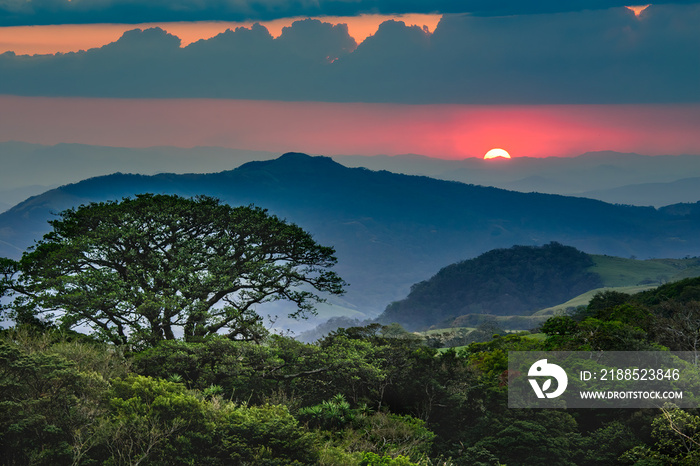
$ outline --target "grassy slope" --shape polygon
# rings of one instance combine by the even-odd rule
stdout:
[[[654,288],[664,283],[676,281],[690,277],[700,276],[700,258],[678,259],[659,259],[641,260],[601,255],[591,255],[595,263],[589,270],[600,275],[605,286],[601,288],[594,289],[575,297],[564,303],[544,309],[534,313],[533,325],[537,324],[536,316],[544,319],[549,316],[559,314],[570,308],[587,305],[591,298],[598,292],[608,290],[613,290],[629,294],[633,294]],[[516,316],[500,316],[495,318],[504,328],[508,329],[508,319]],[[436,329],[425,333],[455,332],[460,328],[450,328],[448,329]]]
[[[640,285],[649,285],[656,286],[668,282],[696,276],[700,276],[700,259],[696,258],[688,259],[661,259],[639,260],[608,256],[592,255],[595,265],[588,270],[600,274],[606,287],[624,287]]]
[[[476,329],[473,327],[448,327],[450,328],[445,328],[433,329],[422,332],[416,332],[417,334],[424,335],[430,335],[442,333],[455,333],[460,330],[467,330],[471,332]]]
[[[538,311],[533,315],[544,316],[558,314],[569,308],[586,305],[595,294],[600,291],[611,290],[632,294],[654,288],[664,283],[675,281],[690,277],[700,276],[700,259],[696,258],[684,259],[660,259],[640,260],[600,255],[592,255],[595,265],[589,268],[590,271],[597,273],[601,276],[605,287],[591,290],[564,303]]]
[[[546,339],[546,335],[542,333],[537,333],[531,334],[521,333],[524,337],[542,341]],[[457,351],[464,349],[468,347],[468,345],[462,346],[448,347],[438,348],[438,351],[442,353],[447,351],[450,349]],[[426,332],[420,332],[417,334],[423,334]],[[517,331],[513,333],[518,333]]]
[[[596,293],[609,290],[613,290],[629,294],[632,294],[654,288],[658,285],[639,285],[636,286],[605,287],[594,289],[575,297],[564,303],[543,309],[534,313],[533,315],[540,316],[546,316],[559,314],[568,309],[587,305],[591,299]]]

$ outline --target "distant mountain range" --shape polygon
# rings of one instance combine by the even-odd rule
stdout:
[[[81,181],[88,178],[120,172],[124,173],[153,174],[166,172],[173,173],[213,173],[233,168],[252,160],[268,160],[278,157],[279,153],[239,150],[216,147],[199,147],[189,148],[167,147],[132,148],[99,146],[80,144],[67,144],[45,145],[20,142],[2,142],[0,146],[0,158],[2,169],[0,173],[0,212],[12,207],[32,195],[36,195],[58,186]]]
[[[612,203],[658,207],[681,202],[696,202],[700,200],[700,155],[656,156],[647,156],[631,153],[621,153],[610,151],[584,153],[576,157],[556,157],[538,158],[520,157],[507,160],[497,159],[488,161],[476,158],[457,160],[444,160],[415,155],[385,156],[339,156],[333,158],[347,166],[360,166],[377,170],[387,170],[398,173],[430,176],[435,178],[496,187],[523,192],[536,192],[579,196],[597,199]]]
[[[575,195],[584,197],[622,204],[635,205],[649,205],[658,207],[666,205],[679,203],[688,202],[694,199],[700,199],[700,177],[695,177],[691,178],[685,178],[670,182],[662,183],[651,183],[635,184],[607,189],[582,192]]]
[[[539,245],[555,241],[592,253],[642,258],[695,256],[700,254],[700,204],[682,204],[661,209],[613,205],[595,200],[546,194],[512,192],[501,189],[344,166],[328,158],[289,153],[274,160],[247,163],[234,170],[210,174],[108,175],[57,188],[27,200],[0,215],[0,256],[17,257],[48,229],[47,220],[61,210],[89,202],[120,198],[146,192],[188,195],[206,194],[236,205],[256,204],[309,230],[320,243],[336,247],[339,262],[336,270],[350,285],[343,301],[335,301],[341,314],[358,313],[358,317],[378,315],[390,302],[406,297],[411,284],[426,280],[447,264],[474,257],[488,250],[518,245]]]
[[[525,192],[537,192],[595,198],[612,203],[659,207],[680,202],[696,202],[700,200],[700,155],[652,156],[606,151],[586,153],[576,157],[558,157],[538,158],[518,157],[508,160],[469,158],[461,160],[444,160],[417,155],[377,156],[337,155],[334,160],[348,167],[359,167],[416,175]],[[3,168],[0,172],[0,211],[25,200],[28,195],[39,194],[42,185],[45,189],[115,172],[144,174],[171,173],[212,173],[232,169],[250,161],[269,160],[279,157],[279,153],[210,147],[179,148],[173,147],[132,148],[95,146],[79,144],[59,144],[50,146],[17,142],[0,142],[0,158]]]

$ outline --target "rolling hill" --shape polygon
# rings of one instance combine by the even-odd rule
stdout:
[[[495,317],[502,316],[534,316],[544,318],[588,303],[597,292],[610,289],[631,294],[654,288],[669,282],[700,276],[700,258],[639,260],[602,255],[590,255],[558,243],[551,243],[543,246],[517,246],[489,251],[475,258],[446,266],[428,280],[412,285],[410,294],[404,299],[390,304],[377,320],[383,323],[397,322],[410,329],[440,328],[454,326],[468,322],[475,323],[487,316]]]
[[[338,260],[336,270],[350,285],[344,298],[336,303],[348,312],[358,312],[357,317],[377,315],[391,302],[406,296],[411,284],[427,279],[446,264],[473,257],[491,249],[522,245],[539,245],[555,241],[592,253],[641,258],[694,256],[700,254],[700,208],[694,204],[662,209],[614,205],[595,200],[544,194],[515,192],[494,188],[358,168],[348,168],[328,158],[289,153],[274,160],[247,163],[234,170],[210,174],[160,174],[151,176],[118,174],[93,178],[54,189],[25,201],[0,215],[0,255],[17,258],[36,239],[48,231],[47,220],[61,210],[89,202],[120,198],[145,192],[187,195],[207,194],[237,205],[255,204],[310,231],[319,242],[336,247]]]

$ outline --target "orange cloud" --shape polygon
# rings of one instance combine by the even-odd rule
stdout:
[[[647,5],[635,6],[627,6],[628,9],[634,12],[635,16],[639,17],[643,11],[651,5],[652,4],[645,4]]]
[[[19,55],[46,54],[65,53],[99,47],[115,41],[126,31],[138,28],[143,29],[159,27],[180,38],[184,46],[201,39],[208,39],[228,29],[234,29],[238,27],[251,27],[254,22],[174,22],[172,23],[118,24],[92,24],[4,27],[0,28],[0,53],[12,51]],[[441,15],[417,14],[399,16],[377,15],[363,15],[352,17],[323,17],[313,18],[334,24],[347,24],[350,35],[359,43],[369,36],[375,33],[382,22],[392,19],[403,21],[408,25],[427,26],[432,32],[440,21]],[[261,22],[275,38],[281,34],[283,28],[302,18],[284,18],[276,20]]]

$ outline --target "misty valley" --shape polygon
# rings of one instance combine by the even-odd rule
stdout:
[[[602,153],[570,162],[569,169],[587,164],[590,177],[572,192],[539,192],[527,183],[554,184],[528,176],[526,160],[513,171],[484,169],[477,184],[478,163],[429,162],[418,157],[398,159],[357,157],[333,158],[289,153],[270,159],[250,153],[239,168],[209,173],[114,174],[89,178],[37,193],[0,214],[2,325],[0,332],[0,463],[10,465],[304,465],[688,465],[700,463],[700,410],[667,404],[657,408],[547,409],[508,407],[509,386],[528,375],[509,368],[509,352],[688,352],[700,355],[700,196],[693,182],[675,192],[683,201],[656,206],[606,202],[584,196],[586,192],[651,190],[621,168],[613,170],[622,181],[614,187],[600,174],[611,171]],[[697,175],[698,156],[663,164],[668,186]],[[566,181],[565,170],[546,175]]]

